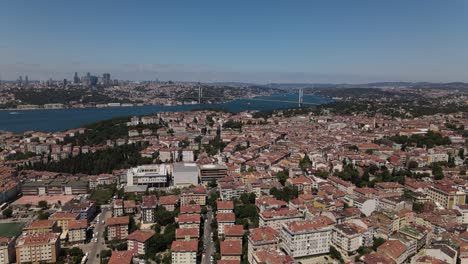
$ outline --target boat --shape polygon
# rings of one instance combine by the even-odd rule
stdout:
[[[11,112],[8,114],[14,115],[19,114],[19,112]]]

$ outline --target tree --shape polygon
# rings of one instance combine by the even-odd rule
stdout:
[[[289,175],[287,171],[283,170],[283,171],[278,172],[276,175],[277,178],[280,183],[284,186],[286,181],[289,177]]]
[[[341,255],[341,254],[335,247],[331,246],[330,247],[330,256],[334,259],[339,260],[340,263],[344,263],[344,261]]]
[[[465,159],[464,152],[465,152],[464,148],[460,148],[458,152],[458,156],[463,160]]]
[[[307,154],[305,155],[304,156],[301,160],[300,159],[299,165],[302,170],[304,170],[312,165],[312,163],[310,159]]]
[[[442,180],[444,177],[443,171],[441,166],[439,164],[435,163],[434,163],[432,167],[432,174],[434,175],[434,179],[437,180]]]
[[[44,209],[44,210],[48,208],[48,204],[47,201],[42,200],[38,202],[38,206],[43,209]]]
[[[7,218],[8,218],[12,217],[13,211],[11,208],[5,208],[7,209],[3,210],[2,214]]]
[[[382,238],[378,237],[376,239],[375,237],[373,241],[373,245],[372,247],[374,251],[376,251],[378,247],[384,243],[385,243],[386,240]]]
[[[50,215],[48,212],[44,211],[40,210],[42,211],[39,211],[38,216],[38,220],[47,220]]]

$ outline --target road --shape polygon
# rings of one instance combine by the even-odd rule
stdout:
[[[102,210],[100,216],[99,223],[97,223],[94,229],[94,234],[97,234],[97,242],[94,242],[94,238],[93,237],[89,243],[82,246],[82,248],[85,253],[89,253],[88,256],[88,263],[93,264],[97,263],[96,264],[100,263],[100,258],[95,255],[100,254],[101,250],[106,249],[108,248],[106,247],[103,235],[105,228],[105,221],[103,224],[103,220],[107,221],[107,218],[111,217],[111,211],[107,208],[102,208]]]
[[[201,263],[204,264],[210,264],[211,262],[210,257],[214,252],[214,243],[211,238],[212,236],[211,225],[213,218],[213,213],[211,208],[208,208],[208,210],[206,216],[206,221],[204,225],[204,230],[203,239],[204,243],[206,246],[206,251],[204,255],[203,254]]]

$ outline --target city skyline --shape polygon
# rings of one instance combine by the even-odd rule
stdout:
[[[21,75],[28,75],[31,80],[72,79],[74,72],[99,74],[111,72],[113,77],[126,80],[162,80],[220,82],[226,81],[262,83],[279,82],[342,83],[365,83],[379,81],[424,81],[437,82],[468,81],[464,71],[468,66],[467,37],[464,27],[468,22],[467,5],[464,1],[439,2],[433,0],[421,2],[394,1],[390,3],[330,1],[326,3],[297,2],[293,5],[275,1],[223,3],[209,1],[201,3],[164,3],[144,1],[136,5],[119,1],[84,2],[72,7],[56,0],[45,3],[26,1],[5,1],[0,9],[0,34],[4,36],[0,42],[0,75],[2,80],[15,80]]]

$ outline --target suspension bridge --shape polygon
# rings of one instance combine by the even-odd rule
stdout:
[[[317,103],[314,103],[304,102],[304,93],[303,88],[299,88],[301,89],[298,89],[298,100],[296,101],[288,100],[284,100],[278,99],[280,100],[273,99],[257,98],[259,97],[248,98],[247,100],[257,101],[276,102],[298,104],[298,107],[301,107],[305,105],[317,105]],[[199,104],[201,104],[204,98],[205,99],[219,99],[219,97],[209,96],[204,96],[203,93],[203,89],[200,85],[196,88],[198,91],[198,97],[189,98],[185,97],[185,99],[197,99]]]

